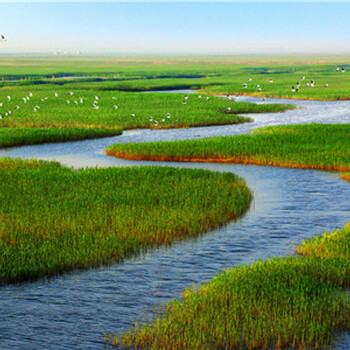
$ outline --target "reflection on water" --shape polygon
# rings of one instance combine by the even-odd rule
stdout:
[[[254,192],[254,200],[249,211],[241,218],[195,239],[191,239],[168,248],[164,247],[143,253],[122,263],[103,268],[70,273],[51,279],[0,288],[0,348],[31,348],[40,349],[103,348],[103,332],[117,332],[130,326],[132,320],[162,302],[178,297],[185,287],[208,280],[224,269],[242,263],[250,263],[258,259],[287,254],[293,251],[293,246],[308,237],[341,227],[349,220],[350,204],[350,185],[339,179],[337,174],[318,171],[248,165],[177,163],[156,163],[152,165],[200,168],[216,171],[233,172],[245,178],[249,186]],[[1,151],[0,156],[48,159],[54,159],[70,166],[130,166],[149,165],[149,162],[134,162],[108,157],[104,154],[105,146],[115,142],[135,142],[192,138],[196,135],[207,136],[236,134],[248,131],[256,126],[283,123],[320,121],[325,122],[349,122],[350,102],[310,102],[290,101],[299,104],[305,103],[308,108],[275,115],[255,115],[256,123],[236,126],[169,130],[137,130],[125,132],[122,136],[104,139],[16,148]],[[348,349],[350,339],[345,337],[337,342],[337,349]]]

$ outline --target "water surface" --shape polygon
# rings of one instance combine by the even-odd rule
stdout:
[[[337,173],[308,170],[248,165],[147,162],[133,162],[106,156],[104,150],[106,146],[116,142],[146,142],[162,140],[173,140],[245,133],[259,126],[283,124],[319,122],[328,123],[350,123],[350,101],[322,102],[288,100],[288,102],[306,107],[284,113],[254,115],[255,123],[238,125],[168,130],[131,130],[120,136],[103,139],[12,148],[0,151],[0,157],[6,156],[57,160],[66,165],[75,167],[94,166],[127,166],[154,165],[209,169],[213,171],[233,172],[245,178],[249,186],[254,192],[254,200],[248,212],[241,218],[225,226],[202,235],[171,246],[151,250],[112,266],[64,274],[58,277],[35,282],[0,287],[0,349],[30,348],[41,349],[87,349],[103,348],[103,332],[115,333],[130,326],[133,319],[163,302],[178,297],[185,287],[209,280],[224,269],[242,263],[250,263],[258,259],[289,254],[295,245],[308,237],[341,227],[349,220],[350,206],[350,187],[348,183],[339,179]],[[336,349],[349,349],[350,337],[346,336],[336,342]],[[263,102],[257,98],[238,97],[238,100]],[[263,103],[287,101],[269,99]]]

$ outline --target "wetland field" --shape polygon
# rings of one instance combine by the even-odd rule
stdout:
[[[350,348],[350,183],[350,64],[346,56],[244,57],[58,57],[2,56],[0,68],[0,315],[0,348],[102,348],[106,347],[161,349],[249,349],[282,348],[321,349],[331,346],[343,350]]]

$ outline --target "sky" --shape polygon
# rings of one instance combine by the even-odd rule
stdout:
[[[175,1],[171,2],[163,1],[146,2],[141,0],[124,2],[114,1],[81,1],[31,2],[27,1],[6,3],[0,0],[0,31],[8,40],[0,44],[0,54],[15,53],[43,53],[64,52],[75,53],[79,51],[84,54],[137,54],[144,55],[173,54],[201,54],[205,55],[230,54],[238,55],[255,54],[350,54],[350,2],[301,2],[273,1],[269,2],[207,1]]]

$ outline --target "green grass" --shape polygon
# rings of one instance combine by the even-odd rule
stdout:
[[[338,99],[350,99],[350,72],[347,56],[328,56],[318,57],[296,56],[294,57],[170,57],[166,58],[156,57],[84,57],[3,57],[0,69],[0,79],[19,79],[19,82],[0,82],[0,87],[20,85],[30,86],[44,83],[65,84],[69,86],[81,86],[85,89],[92,89],[96,91],[100,89],[125,90],[152,90],[170,88],[202,88],[208,93],[219,94],[245,94],[261,96],[329,100]],[[293,93],[290,88],[298,82],[301,82],[299,93]],[[344,67],[348,69],[346,73],[336,72],[336,67]],[[242,86],[249,79],[253,79],[246,89]],[[315,80],[315,87],[306,86],[311,80]],[[74,76],[85,76],[89,79],[75,79]],[[262,91],[258,92],[257,84],[261,87]],[[57,81],[57,77],[67,77]],[[305,75],[305,81],[300,80]],[[273,83],[268,82],[273,78]],[[326,89],[325,84],[329,85]]]
[[[300,254],[319,257],[326,259],[340,259],[349,260],[350,254],[350,223],[341,230],[335,231],[331,233],[326,233],[323,235],[316,236],[315,238],[305,240],[297,249],[297,252]],[[347,285],[350,285],[350,277],[348,274],[347,279],[348,277]],[[348,260],[349,265],[350,267],[350,263]]]
[[[144,143],[114,144],[106,149],[108,154],[124,158],[135,159],[177,161],[218,162],[247,163],[265,165],[282,166],[346,171],[350,171],[350,124],[338,125],[334,124],[310,124],[308,125],[297,125],[268,127],[257,129],[253,134],[224,137],[207,138],[196,140]]]
[[[349,225],[343,229],[305,242],[299,248],[301,253],[307,253],[312,257],[300,257],[292,256],[255,262],[251,266],[241,265],[223,272],[210,281],[198,287],[184,290],[180,300],[170,301],[156,319],[137,323],[127,332],[123,332],[120,337],[113,338],[112,342],[126,348],[173,349],[212,349],[233,348],[262,349],[287,347],[292,348],[307,348],[320,349],[331,343],[335,333],[345,329],[350,329],[350,300],[341,293],[340,286],[347,288],[350,284],[350,266]]]
[[[56,163],[2,159],[0,163],[0,284],[34,279],[80,268],[88,268],[123,260],[127,256],[148,248],[169,244],[206,231],[211,228],[221,225],[242,214],[248,207],[252,196],[244,181],[232,174],[215,173],[201,170],[192,170],[156,167],[91,169],[74,170],[63,167]]]
[[[121,134],[121,131],[113,129],[91,128],[92,129],[84,128],[24,128],[26,127],[20,128],[8,128],[0,128],[0,148],[44,143],[72,141],[79,140],[113,136]]]
[[[0,90],[0,102],[4,104],[0,109],[0,113],[3,117],[0,121],[0,126],[18,127],[95,128],[124,129],[147,128],[174,128],[205,125],[245,123],[252,120],[250,118],[237,116],[238,113],[251,113],[280,112],[294,107],[287,105],[279,105],[243,103],[239,103],[216,97],[212,97],[208,100],[193,95],[188,97],[187,104],[183,104],[184,94],[131,93],[110,91],[102,91],[56,88],[51,85],[41,86],[32,88],[14,87]],[[25,103],[22,99],[30,94],[34,95]],[[97,99],[98,111],[93,106],[96,95]],[[9,116],[4,115],[8,109],[12,112]],[[230,113],[226,112],[228,107],[232,108]],[[12,98],[9,102],[7,96]],[[54,97],[56,92],[59,97]],[[169,112],[171,117],[166,117]],[[74,93],[71,97],[69,92]],[[149,121],[151,115],[153,120]],[[113,106],[117,106],[116,110]]]

